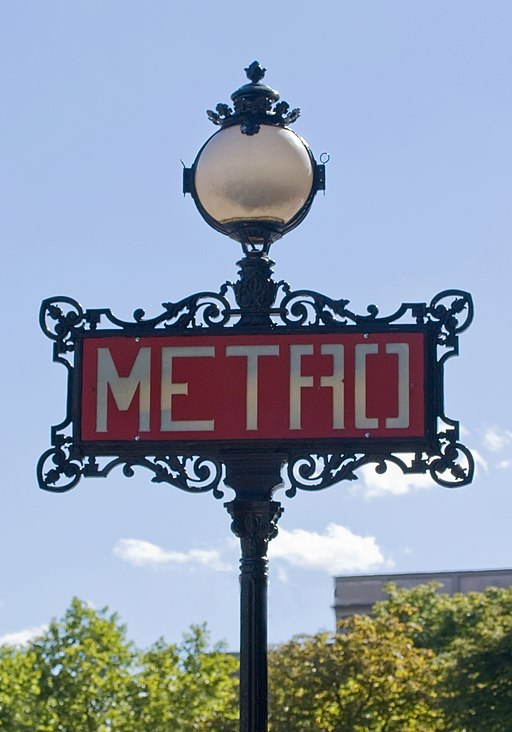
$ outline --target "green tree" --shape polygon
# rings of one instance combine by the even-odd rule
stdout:
[[[205,627],[192,627],[179,645],[167,645],[162,639],[146,651],[138,651],[126,636],[126,630],[115,613],[111,614],[105,609],[97,611],[75,598],[61,620],[53,620],[47,631],[25,648],[0,646],[0,729],[9,732],[178,732],[234,732],[237,728],[237,660],[224,652],[221,645],[211,647]]]
[[[448,658],[445,686],[445,707],[448,719],[452,724],[452,729],[464,728],[470,732],[510,732],[512,721],[512,617],[498,618],[491,613],[465,637],[456,638]]]
[[[0,648],[0,730],[7,730],[11,732],[28,732],[34,730],[35,713],[39,695],[39,676],[35,671],[35,654],[30,650],[17,648],[3,644]]]
[[[439,592],[439,585],[432,584],[408,590],[402,590],[392,586],[388,587],[389,599],[374,607],[378,618],[397,618],[415,623],[418,629],[413,635],[415,646],[436,651],[440,669],[438,702],[445,719],[447,729],[457,732],[511,732],[512,722],[512,588],[503,589],[491,588],[482,593],[459,593],[452,596]]]
[[[34,655],[34,671],[37,677],[40,691],[37,712],[38,716],[36,730],[57,730],[61,732],[104,732],[121,728],[130,713],[128,691],[135,655],[133,645],[126,638],[126,630],[116,614],[109,615],[107,609],[96,611],[75,597],[61,621],[52,620],[45,634],[32,643],[31,649]]]
[[[133,704],[135,723],[134,730],[141,732],[188,732],[194,730],[202,732],[235,732],[238,728],[237,717],[237,673],[238,663],[220,644],[210,648],[208,634],[204,626],[193,626],[180,645],[168,645],[161,639],[140,656],[141,669],[134,679]]]
[[[416,648],[411,637],[416,627],[389,616],[384,619],[355,616],[342,623],[337,634],[324,633],[298,637],[274,650],[270,656],[271,684],[271,732],[321,732],[432,732],[444,729],[441,715],[435,707],[437,676],[435,655],[431,650]]]
[[[271,732],[510,732],[512,713],[512,589],[447,596],[431,585],[407,590],[388,587],[388,599],[374,607],[374,617],[354,617],[344,622],[338,634],[326,633],[295,638],[270,652]],[[233,732],[237,729],[237,661],[220,646],[211,646],[205,627],[193,627],[178,645],[168,645],[161,639],[145,651],[138,651],[126,637],[126,631],[116,615],[104,610],[96,611],[75,598],[61,620],[53,620],[47,631],[24,648],[0,646],[0,729],[9,732]]]

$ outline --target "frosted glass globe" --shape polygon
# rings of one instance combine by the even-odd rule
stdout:
[[[238,223],[264,222],[279,229],[285,227],[302,209],[311,195],[314,183],[314,164],[307,147],[300,137],[290,129],[262,124],[258,132],[252,135],[243,134],[238,124],[225,128],[211,137],[200,153],[196,162],[195,185],[197,198],[207,213],[217,222],[230,229]]]

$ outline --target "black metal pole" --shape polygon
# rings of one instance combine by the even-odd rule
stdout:
[[[272,500],[273,492],[282,485],[281,472],[286,456],[255,448],[249,453],[229,451],[223,456],[226,469],[225,483],[236,491],[235,499],[225,505],[232,519],[232,530],[240,540],[241,548],[240,573],[240,732],[267,732],[268,725],[267,593],[268,583],[268,563],[267,556],[268,542],[277,535],[277,522],[284,510],[279,503]],[[236,327],[265,332],[272,327],[271,312],[278,288],[272,277],[272,262],[263,251],[249,251],[239,263],[239,279],[234,287],[236,300],[240,308],[240,319]]]
[[[274,501],[249,501],[236,499],[225,505],[233,520],[231,528],[240,539],[241,547],[240,574],[240,732],[267,732],[268,710],[267,608],[268,567],[267,552],[268,543],[277,533],[277,522],[283,510],[280,504]]]
[[[268,724],[267,606],[268,570],[267,550],[269,541],[278,534],[277,523],[284,510],[278,502],[272,500],[273,491],[281,485],[281,469],[284,459],[282,455],[263,453],[257,454],[232,456],[226,460],[226,484],[235,489],[236,498],[225,505],[232,519],[232,530],[240,540],[241,548],[240,573],[240,732],[267,732]]]

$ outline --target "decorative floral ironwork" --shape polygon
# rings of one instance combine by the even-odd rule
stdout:
[[[183,329],[222,326],[226,324],[231,316],[229,303],[222,293],[203,292],[192,295],[177,302],[166,302],[161,304],[164,310],[161,314],[151,318],[145,318],[146,312],[140,308],[133,312],[133,321],[125,321],[115,317],[109,309],[102,309],[86,310],[84,317],[90,325],[90,330],[95,330],[103,318],[112,324],[128,331],[144,328],[150,330],[155,329],[161,326],[169,331],[179,331]]]
[[[434,481],[443,486],[451,488],[463,486],[472,482],[475,468],[474,459],[468,448],[459,442],[459,423],[440,414],[437,418],[438,432],[429,451],[406,452],[406,447],[403,455],[368,452],[356,448],[353,452],[340,453],[325,452],[306,455],[300,454],[292,456],[287,465],[287,475],[290,486],[285,493],[290,497],[296,496],[297,490],[318,491],[344,480],[357,480],[356,471],[365,465],[375,464],[375,471],[382,475],[388,470],[388,464],[393,464],[400,468],[404,474],[429,474]]]
[[[474,459],[469,449],[455,440],[455,431],[438,434],[438,441],[432,452],[422,452],[411,454],[409,460],[396,454],[386,454],[354,452],[342,453],[314,453],[306,456],[302,454],[292,457],[287,464],[287,475],[290,486],[285,493],[289,497],[295,496],[298,490],[319,491],[345,480],[353,481],[358,479],[357,471],[365,465],[375,464],[375,471],[382,475],[388,470],[388,464],[393,464],[400,468],[404,474],[429,474],[434,481],[442,486],[451,488],[460,487],[472,482],[474,475]]]
[[[54,341],[54,360],[67,363],[68,359],[63,357],[75,349],[75,337],[78,331],[83,330],[84,324],[84,313],[79,303],[75,299],[64,296],[44,300],[41,305],[39,319],[41,328],[47,337]]]
[[[438,434],[438,454],[429,456],[428,465],[428,471],[435,482],[446,487],[456,487],[468,484],[472,481],[475,469],[473,456],[467,447],[458,442],[458,424],[456,428],[449,429]]]
[[[249,135],[258,134],[261,123],[282,126],[289,125],[296,121],[300,115],[300,109],[296,108],[290,111],[289,103],[279,100],[279,95],[275,90],[261,82],[267,70],[254,60],[245,70],[250,83],[243,86],[231,95],[234,106],[234,110],[228,105],[224,103],[217,104],[215,110],[207,110],[207,117],[215,124],[221,126],[240,124],[242,133]]]
[[[268,542],[278,535],[278,521],[284,510],[278,502],[270,501],[257,501],[235,500],[225,504],[225,505],[232,518],[231,529],[236,536],[245,542],[247,559],[257,559],[261,560],[266,552],[264,548]]]
[[[83,462],[71,438],[60,436],[55,441],[55,446],[43,453],[38,462],[37,469],[37,475],[39,486],[44,489],[59,493],[68,491],[78,483],[83,474]]]
[[[275,282],[272,277],[273,262],[262,251],[253,251],[239,262],[239,280],[235,283],[225,282],[218,292],[196,293],[176,302],[165,302],[161,314],[147,318],[143,309],[136,309],[131,321],[120,320],[108,309],[84,309],[73,299],[64,296],[46,299],[41,305],[40,322],[42,330],[53,342],[53,359],[66,366],[68,374],[68,393],[67,412],[62,422],[52,428],[50,449],[41,456],[37,471],[40,487],[60,493],[74,487],[81,477],[104,477],[120,464],[125,475],[133,475],[135,466],[145,467],[153,473],[152,481],[166,483],[191,492],[205,492],[211,490],[216,497],[222,496],[219,486],[223,478],[223,471],[229,460],[229,449],[207,450],[201,455],[162,455],[163,445],[158,454],[135,458],[91,456],[80,451],[73,437],[71,407],[75,375],[74,359],[77,342],[87,334],[107,328],[120,329],[133,336],[162,332],[179,335],[193,331],[267,333],[284,333],[325,327],[335,332],[356,326],[370,333],[385,331],[391,326],[417,327],[432,336],[432,342],[440,352],[435,364],[437,389],[431,405],[438,434],[431,435],[426,448],[409,459],[404,454],[410,451],[410,443],[392,452],[384,445],[366,450],[363,442],[340,442],[340,451],[331,448],[321,453],[302,445],[300,454],[288,447],[285,455],[291,496],[298,490],[319,490],[341,481],[357,479],[357,470],[370,463],[375,463],[377,472],[385,472],[389,463],[395,464],[405,473],[425,473],[441,485],[452,487],[471,483],[474,471],[474,462],[470,451],[459,442],[458,423],[444,415],[442,391],[443,365],[447,358],[458,354],[458,336],[469,327],[473,317],[473,301],[467,292],[453,289],[438,293],[430,303],[404,303],[392,315],[382,316],[375,305],[368,306],[366,314],[357,314],[349,310],[347,299],[334,299],[310,290],[293,291],[286,282]]]
[[[349,300],[345,299],[336,300],[314,291],[308,290],[302,290],[292,291],[287,283],[280,283],[283,295],[279,311],[283,325],[298,326],[315,325],[341,327],[349,325],[357,325],[361,326],[372,325],[382,326],[397,322],[408,314],[418,324],[424,323],[427,312],[427,307],[425,303],[405,303],[393,314],[386,316],[379,316],[379,308],[373,304],[368,305],[366,314],[357,314],[348,309]]]
[[[269,327],[273,324],[271,318],[272,306],[276,297],[279,285],[272,278],[272,267],[274,263],[261,252],[249,252],[245,258],[239,262],[239,280],[235,283],[224,286],[232,288],[237,303],[239,307],[240,317],[237,326],[244,327],[265,326]]]
[[[219,487],[223,477],[223,467],[219,461],[201,456],[152,456],[132,458],[119,457],[114,459],[99,458],[95,456],[86,456],[73,445],[71,438],[64,438],[61,446],[48,449],[40,458],[37,469],[38,482],[40,487],[51,492],[63,493],[71,489],[79,482],[81,477],[106,477],[116,468],[121,466],[124,477],[134,477],[136,466],[147,469],[154,474],[150,482],[168,484],[190,493],[203,493],[211,491],[216,499],[224,498],[224,493]]]
[[[438,345],[450,348],[453,354],[458,354],[458,335],[466,330],[473,320],[474,310],[472,299],[468,292],[457,290],[448,290],[440,293],[432,300],[428,309],[428,313],[434,321],[437,321],[438,327]]]

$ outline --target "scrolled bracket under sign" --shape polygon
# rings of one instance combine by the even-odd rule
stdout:
[[[474,459],[469,449],[458,441],[457,430],[451,429],[439,435],[439,451],[431,454],[422,452],[403,455],[392,454],[385,456],[378,454],[347,454],[318,453],[305,456],[301,455],[290,459],[287,466],[287,475],[290,487],[285,491],[288,497],[296,496],[297,490],[316,491],[324,489],[343,480],[357,480],[356,471],[366,465],[374,465],[376,474],[384,474],[392,463],[400,468],[404,474],[429,474],[433,480],[444,487],[453,488],[469,484],[474,478]]]

